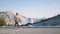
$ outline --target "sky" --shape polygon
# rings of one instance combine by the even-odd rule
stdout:
[[[26,17],[37,18],[45,18],[43,17],[48,18],[49,18],[58,14],[60,14],[60,0],[0,0],[0,11],[12,11],[13,13],[17,12],[22,15]]]

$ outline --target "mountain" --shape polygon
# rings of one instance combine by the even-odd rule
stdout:
[[[33,26],[60,26],[60,14],[59,14],[55,16],[47,19],[43,19],[38,22],[37,21],[34,25],[33,23]]]
[[[14,22],[13,16],[14,18],[15,15],[13,13],[9,12],[5,11],[7,12],[0,12],[0,17],[3,17],[6,22],[7,26],[9,24],[13,24]]]
[[[45,20],[47,20],[45,26],[60,26],[60,14],[58,14],[58,15],[48,19]]]
[[[0,17],[3,17],[6,22],[7,26],[9,24],[14,24],[15,23],[14,18],[15,14],[11,13],[13,12],[7,11],[5,12],[0,12]],[[21,19],[21,22],[24,22],[20,24],[25,24],[26,22],[26,17],[25,17],[21,15],[19,15]]]

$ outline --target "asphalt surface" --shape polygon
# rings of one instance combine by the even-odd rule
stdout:
[[[23,27],[16,28],[18,27],[14,28],[13,26],[11,27],[0,27],[0,34],[60,34],[60,28],[21,28]]]

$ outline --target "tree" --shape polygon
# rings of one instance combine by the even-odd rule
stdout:
[[[6,25],[6,23],[4,19],[5,18],[0,18],[0,26]]]

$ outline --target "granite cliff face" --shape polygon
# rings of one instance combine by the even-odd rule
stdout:
[[[9,24],[14,24],[14,17],[13,19],[14,15],[14,14],[10,12],[0,12],[0,17],[3,17],[6,22],[7,26]]]

